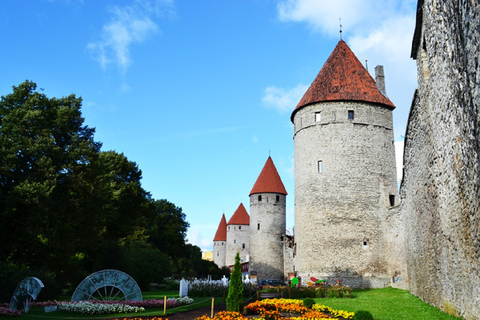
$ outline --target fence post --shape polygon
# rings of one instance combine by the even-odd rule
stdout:
[[[212,298],[211,313],[211,317],[213,320],[214,314],[214,298]]]

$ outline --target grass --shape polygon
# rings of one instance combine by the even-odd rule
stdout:
[[[392,288],[386,288],[382,289],[354,290],[354,299],[329,298],[315,299],[316,303],[326,305],[334,309],[338,309],[353,312],[360,310],[370,311],[375,320],[396,320],[400,319],[417,320],[456,320],[460,319],[449,315],[432,306],[425,303],[417,297],[404,290]]]
[[[314,299],[317,303],[325,305],[335,309],[354,312],[360,310],[366,310],[371,312],[375,320],[396,320],[400,319],[415,320],[458,320],[458,318],[448,315],[437,309],[425,303],[405,290],[390,288],[382,289],[355,290],[354,293],[355,298],[350,299],[346,298],[330,298]],[[33,309],[27,314],[23,314],[15,319],[67,319],[96,319],[118,317],[118,318],[129,317],[141,317],[154,316],[163,317],[163,308],[149,309],[143,313],[88,316],[83,316],[59,311],[46,314],[43,309]],[[200,307],[211,305],[211,298],[196,298],[194,303],[190,305],[167,309],[167,315],[176,312],[191,310]],[[178,297],[178,291],[149,291],[143,293],[143,299],[163,299],[165,295],[168,297]],[[214,303],[223,303],[221,298],[216,298]]]

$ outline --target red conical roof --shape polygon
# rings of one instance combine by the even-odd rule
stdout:
[[[252,189],[250,195],[258,193],[277,193],[287,195],[286,190],[278,173],[271,157],[269,156],[263,168]]]
[[[228,222],[227,225],[233,225],[231,224],[240,225],[249,225],[250,219],[250,218],[245,208],[242,203],[241,203],[233,215]]]
[[[351,101],[362,101],[380,104],[391,109],[395,108],[394,104],[384,95],[378,89],[375,81],[355,55],[344,41],[340,40],[315,79],[298,104],[291,117],[292,122],[295,114],[299,109],[310,104],[326,101],[340,101],[344,100]]]
[[[214,238],[213,241],[226,241],[227,237],[226,234],[227,230],[226,219],[224,214],[223,214],[219,225]]]

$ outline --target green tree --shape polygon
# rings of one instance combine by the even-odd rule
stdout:
[[[242,312],[243,296],[243,288],[241,268],[239,253],[237,253],[235,257],[235,262],[233,270],[230,277],[228,295],[226,300],[227,310],[230,311]]]
[[[27,81],[13,88],[13,93],[0,97],[0,237],[0,259],[21,265],[56,270],[58,276],[67,275],[68,265],[75,265],[80,253],[93,244],[100,230],[96,222],[96,206],[101,203],[101,199],[94,192],[94,173],[89,165],[97,159],[101,144],[93,140],[94,129],[84,126],[80,111],[82,99],[71,95],[60,99],[54,98],[49,99],[43,94],[36,92],[36,83]]]
[[[156,200],[151,202],[152,208],[149,227],[149,241],[157,247],[160,251],[165,253],[174,260],[177,260],[181,257],[185,257],[188,253],[185,242],[186,234],[189,224],[186,220],[186,217],[181,208],[166,200],[162,199],[163,200]]]
[[[169,257],[151,245],[143,242],[133,242],[126,247],[126,265],[124,270],[135,279],[138,284],[142,289],[147,290],[151,283],[161,283],[165,277],[171,276],[171,263]]]

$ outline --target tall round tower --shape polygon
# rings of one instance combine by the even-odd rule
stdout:
[[[257,276],[258,281],[269,279],[283,279],[284,275],[284,257],[283,244],[286,226],[286,199],[287,193],[271,157],[269,157],[266,162],[250,193],[250,259],[249,268],[251,276]]]
[[[214,244],[213,249],[213,259],[214,263],[216,263],[219,268],[226,266],[226,257],[227,235],[227,228],[225,215],[223,214],[213,241]]]
[[[395,107],[385,94],[383,72],[379,72],[380,79],[377,84],[344,41],[340,40],[323,67],[293,112],[291,118],[294,125],[295,221],[295,237],[296,249],[295,268],[298,275],[305,279],[312,277],[329,279],[340,278],[353,287],[382,287],[391,283],[387,268],[386,217],[389,209],[398,204],[392,111]]]
[[[235,257],[238,252],[242,263],[249,261],[249,230],[250,218],[242,202],[230,219],[227,224],[227,235],[226,258],[226,265],[230,266],[234,265],[235,261]]]

